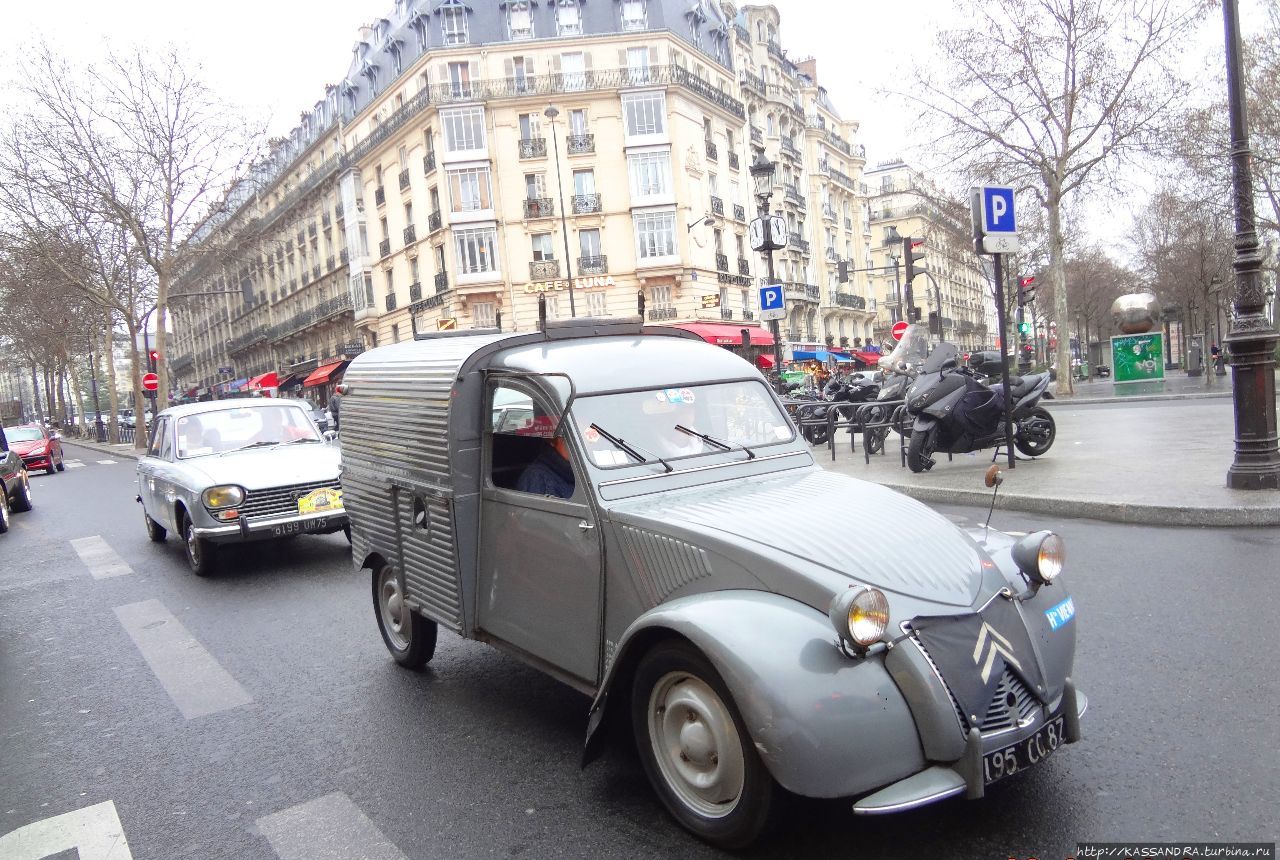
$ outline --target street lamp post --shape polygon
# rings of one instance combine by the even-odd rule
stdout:
[[[1227,78],[1235,216],[1235,256],[1233,267],[1237,277],[1230,331],[1226,340],[1233,369],[1233,400],[1235,424],[1235,455],[1227,476],[1227,487],[1242,489],[1280,489],[1280,452],[1278,448],[1275,375],[1275,350],[1279,336],[1264,314],[1265,300],[1261,270],[1262,261],[1256,230],[1245,96],[1237,0],[1223,0],[1227,66]]]
[[[568,285],[571,318],[576,316],[573,281],[568,237],[567,218],[565,206],[564,190],[555,124],[555,120],[559,114],[559,110],[551,104],[544,111],[544,115],[550,120],[555,156],[556,170],[560,204],[562,228],[565,256],[566,278]]]
[[[759,153],[749,168],[749,172],[754,182],[760,218],[767,219],[769,215],[769,205],[773,192],[773,177],[777,166]],[[774,360],[779,389],[781,391],[782,355],[780,320],[775,319],[771,321],[771,330],[774,340]],[[770,286],[777,283],[774,266],[772,245],[765,248],[768,282]]]
[[[91,388],[93,397],[95,418],[95,441],[100,442],[105,441],[105,431],[101,418],[101,412],[96,374],[96,361],[92,338],[88,340],[89,348],[89,355],[91,374]]]

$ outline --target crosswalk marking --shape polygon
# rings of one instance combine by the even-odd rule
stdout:
[[[344,793],[336,792],[258,819],[256,824],[280,860],[345,860],[350,857],[366,860],[406,860],[405,856]]]
[[[186,719],[192,719],[237,707],[254,701],[249,694],[187,630],[183,624],[158,600],[152,599],[114,608],[115,613],[163,688]]]
[[[85,466],[85,464],[79,461],[65,461],[64,464],[66,468],[70,469],[81,468]]]
[[[102,579],[133,573],[132,568],[98,535],[71,540],[72,546],[94,579]]]
[[[95,461],[99,464],[104,465],[115,465],[118,461],[111,459],[103,459]]]
[[[31,823],[0,837],[0,856],[9,860],[36,860],[74,850],[81,860],[131,860],[132,857],[123,828],[113,803],[108,801]]]

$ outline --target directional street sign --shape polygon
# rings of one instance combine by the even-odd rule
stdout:
[[[896,322],[891,329],[892,337],[896,340],[900,340],[907,330],[910,325],[905,321]]]
[[[786,317],[783,289],[782,284],[774,284],[759,287],[758,292],[760,311],[760,319],[765,320],[780,320]]]
[[[158,389],[158,374],[149,372],[143,375],[141,379],[141,386],[145,391],[154,392]]]

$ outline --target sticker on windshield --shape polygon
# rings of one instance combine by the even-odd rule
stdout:
[[[588,426],[584,432],[584,437],[588,443],[593,443],[598,442],[600,438],[598,431],[594,427]]]
[[[791,434],[790,430],[787,427],[781,426],[774,427],[774,432],[777,438],[782,439],[786,439],[790,438]]]
[[[686,388],[682,389],[670,388],[659,393],[659,399],[674,404],[691,404],[695,402],[695,396],[692,389]]]
[[[603,467],[625,465],[631,462],[625,452],[607,449],[592,452],[592,456],[597,466]]]

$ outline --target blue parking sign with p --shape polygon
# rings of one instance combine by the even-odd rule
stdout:
[[[780,284],[768,285],[759,287],[759,305],[761,310],[776,310],[784,307],[783,290]]]
[[[1012,187],[983,186],[982,194],[983,234],[1017,233],[1014,205],[1014,191]]]

